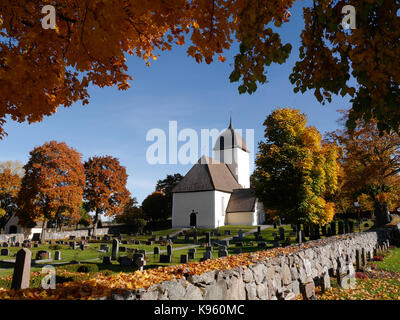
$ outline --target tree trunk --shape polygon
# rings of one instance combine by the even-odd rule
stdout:
[[[383,226],[391,222],[392,218],[392,217],[388,209],[388,207],[387,203],[382,204],[378,202],[375,202],[374,205],[375,224],[378,228],[379,227]]]
[[[44,238],[46,226],[46,220],[44,217],[42,228],[41,236],[40,238],[42,242],[46,240]]]
[[[97,225],[98,221],[98,212],[97,209],[93,220],[93,231],[92,235],[95,236],[96,236]]]

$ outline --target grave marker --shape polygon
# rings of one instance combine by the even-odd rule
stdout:
[[[31,251],[25,248],[20,250],[19,250],[16,256],[16,260],[13,275],[12,281],[11,288],[16,290],[29,288],[30,282],[31,257]]]

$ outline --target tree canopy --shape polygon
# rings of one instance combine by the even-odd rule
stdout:
[[[259,152],[256,157],[256,168],[252,178],[252,184],[259,199],[263,202],[266,209],[273,215],[286,218],[287,222],[325,225],[331,221],[335,215],[334,205],[330,200],[337,188],[338,162],[337,164],[338,150],[334,144],[321,144],[321,135],[316,128],[307,125],[307,116],[294,109],[285,108],[273,111],[266,119],[264,123],[265,129],[265,140],[259,143]]]
[[[96,156],[91,158],[90,158],[84,163],[84,167],[86,178],[86,185],[84,193],[84,197],[85,209],[90,212],[94,212],[95,215],[93,221],[94,227],[95,229],[98,221],[99,215],[104,214],[111,217],[117,215],[121,215],[127,202],[129,199],[130,193],[126,187],[128,176],[125,167],[122,167],[118,159],[110,156]]]
[[[3,227],[10,217],[16,212],[17,206],[17,198],[21,185],[21,178],[19,174],[21,171],[18,167],[17,170],[14,166],[10,165],[13,162],[8,162],[7,161],[8,165],[4,165],[4,163],[0,163],[0,228]]]
[[[164,194],[158,191],[155,191],[144,199],[142,203],[142,209],[143,213],[147,219],[152,220],[166,220],[169,216],[168,201]]]
[[[388,133],[380,133],[377,127],[377,121],[373,119],[368,123],[364,121],[358,121],[354,130],[340,129],[329,134],[329,139],[339,144],[343,151],[340,160],[342,170],[341,179],[341,190],[338,196],[343,203],[347,201],[347,205],[354,209],[354,202],[358,201],[362,209],[375,211],[377,222],[381,221],[383,217],[387,214],[387,209],[393,210],[399,204],[400,180],[400,138],[398,134],[394,132]]]
[[[36,147],[31,151],[29,160],[24,167],[25,173],[21,182],[21,188],[18,194],[18,208],[17,213],[20,225],[28,226],[35,222],[42,220],[61,222],[66,218],[71,218],[79,214],[85,182],[84,168],[81,162],[81,154],[75,150],[67,146],[64,142],[50,141],[38,147]]]
[[[168,216],[172,216],[172,201],[173,203],[172,195],[172,191],[175,186],[184,178],[181,174],[177,173],[178,174],[168,175],[165,179],[161,180],[158,180],[156,187],[156,191],[158,191],[164,194],[165,195],[168,207]]]
[[[281,41],[280,26],[288,21],[289,11],[295,0],[236,0],[232,1],[212,0],[152,0],[136,1],[132,0],[52,1],[2,0],[0,6],[0,136],[5,134],[3,126],[8,115],[12,120],[35,122],[55,113],[58,106],[70,106],[79,100],[85,105],[90,101],[87,89],[91,84],[100,87],[116,85],[121,91],[127,89],[132,78],[128,73],[126,59],[127,54],[139,57],[147,63],[157,59],[160,52],[172,49],[174,45],[187,45],[187,54],[198,62],[210,63],[217,59],[222,62],[226,60],[223,55],[235,42],[239,43],[239,49],[234,58],[230,82],[240,82],[238,89],[240,93],[253,93],[259,84],[267,83],[267,69],[273,63],[283,64],[291,53],[292,45]],[[353,108],[350,113],[349,126],[354,125],[356,119],[361,118],[368,121],[372,117],[376,117],[380,129],[398,129],[400,119],[399,102],[400,64],[399,57],[400,20],[396,13],[400,6],[399,1],[387,0],[321,0],[305,6],[303,12],[305,26],[301,34],[301,46],[298,60],[290,78],[297,91],[313,90],[315,95],[320,102],[330,101],[332,94],[351,95]],[[340,11],[347,3],[356,7],[357,29],[345,30],[340,26],[344,16]],[[41,10],[47,4],[54,5],[56,12],[56,29],[43,30],[41,23],[42,15]],[[351,77],[356,81],[356,87],[352,86]]]

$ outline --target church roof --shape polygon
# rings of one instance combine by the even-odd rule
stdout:
[[[227,213],[232,212],[254,212],[255,208],[256,201],[256,197],[253,189],[248,188],[246,189],[235,189],[230,197],[226,211]]]
[[[241,149],[244,151],[249,152],[245,141],[241,135],[235,130],[234,129],[232,124],[232,120],[230,120],[230,124],[228,128],[222,132],[220,136],[219,136],[213,149],[214,150],[222,150],[234,148],[236,147]]]
[[[180,182],[172,191],[173,193],[206,191],[220,191],[232,193],[234,189],[241,188],[234,177],[226,164],[217,161],[217,160],[203,156],[189,171]]]

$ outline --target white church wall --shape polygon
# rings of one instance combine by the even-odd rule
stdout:
[[[173,196],[172,228],[179,227],[190,227],[190,213],[193,211],[198,212],[197,217],[197,227],[215,227],[215,191],[206,191],[202,192],[196,192],[174,193]]]
[[[220,227],[226,225],[226,210],[231,194],[229,193],[219,191],[215,191],[215,214],[214,227]]]
[[[231,212],[227,213],[227,221],[226,219],[227,224],[232,225],[251,225],[253,226],[258,224],[257,217],[257,215],[253,212]]]

